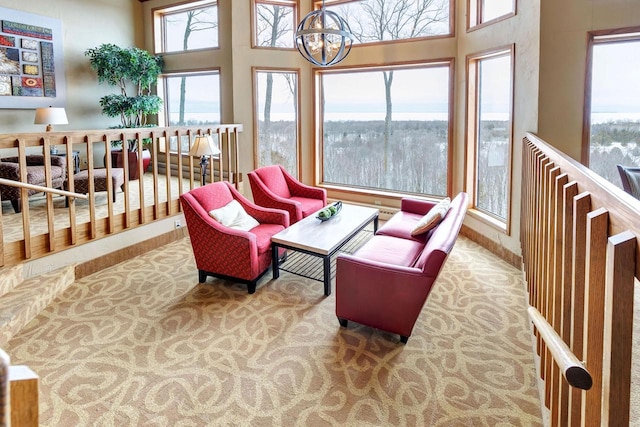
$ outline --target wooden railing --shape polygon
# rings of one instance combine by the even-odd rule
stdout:
[[[22,192],[21,203],[23,208],[21,214],[22,238],[6,241],[5,221],[0,210],[0,268],[40,257],[178,214],[181,210],[179,202],[179,194],[200,185],[200,160],[187,155],[197,134],[212,134],[221,152],[214,160],[207,178],[209,183],[218,180],[228,180],[238,186],[240,181],[238,135],[243,126],[236,124],[209,127],[167,127],[14,134],[0,135],[0,150],[7,155],[18,156],[23,166],[27,154],[40,154],[45,156],[45,164],[50,164],[50,148],[54,147],[67,158],[68,191],[74,192],[74,154],[78,154],[87,161],[83,168],[88,169],[89,193],[89,219],[79,223],[74,197],[69,198],[69,206],[63,211],[54,208],[52,193],[48,192],[46,198],[46,224],[44,232],[34,233],[26,188]],[[123,187],[124,197],[124,210],[114,212],[113,192],[117,191],[108,184],[107,195],[107,215],[99,218],[96,214],[93,176],[94,170],[106,168],[109,178],[114,167],[112,163],[112,145],[117,141],[130,141],[145,142],[136,144],[137,160],[131,166],[128,155],[122,155],[122,167],[125,178]],[[143,166],[143,149],[149,149],[151,153],[151,163],[148,167],[146,175]],[[61,227],[54,221],[64,215],[66,226]],[[135,172],[146,179],[128,180]],[[45,174],[51,174],[51,168],[45,167]],[[94,158],[104,159],[104,163],[96,162]],[[124,143],[124,151],[128,151],[128,144]],[[26,171],[21,182],[26,183]],[[47,175],[47,182],[51,182],[51,177]],[[138,198],[136,204],[132,197]]]
[[[640,202],[533,135],[529,134],[523,139],[523,157],[521,242],[525,276],[529,292],[530,316],[533,321],[540,375],[544,383],[544,404],[549,410],[550,425],[557,426],[597,425],[624,426],[629,424],[634,290],[634,282],[640,275],[640,251],[638,247],[640,232]]]

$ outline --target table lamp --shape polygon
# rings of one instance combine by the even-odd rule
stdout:
[[[217,155],[221,152],[216,146],[211,135],[198,135],[195,139],[194,144],[189,151],[189,155],[195,157],[200,156],[201,160],[200,162],[201,170],[201,180],[203,187],[206,183],[206,176],[209,156]]]
[[[68,124],[66,113],[64,108],[45,107],[47,108],[40,108],[36,109],[36,113],[35,117],[34,124],[46,124],[47,126],[46,131],[49,132],[53,130],[53,125],[62,124]]]

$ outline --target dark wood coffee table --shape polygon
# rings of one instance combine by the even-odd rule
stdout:
[[[373,222],[375,232],[378,226],[378,209],[342,203],[342,209],[338,215],[324,222],[316,218],[316,214],[312,214],[282,231],[272,236],[272,261],[273,279],[278,279],[280,269],[278,255],[278,248],[284,248],[319,257],[323,260],[323,273],[324,293],[328,297],[331,293],[331,256],[341,249],[345,244],[369,224]]]

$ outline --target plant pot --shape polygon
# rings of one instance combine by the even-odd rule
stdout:
[[[128,164],[129,180],[135,180],[139,179],[138,160],[137,156],[138,152],[136,151],[128,151]],[[117,168],[124,168],[124,156],[122,150],[112,150],[111,153],[112,167]],[[151,161],[151,152],[147,149],[143,149],[142,153],[143,167],[143,172],[146,172]]]

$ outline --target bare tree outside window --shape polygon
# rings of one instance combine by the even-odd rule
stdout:
[[[449,30],[449,14],[450,4],[448,0],[363,0],[327,7],[347,20],[357,43],[364,43],[418,38],[441,34],[447,34]],[[386,111],[384,122],[383,149],[384,153],[382,171],[386,174],[389,170],[390,144],[392,129],[392,121],[393,103],[391,98],[394,75],[394,70],[380,72],[385,89]]]
[[[256,72],[256,88],[258,103],[257,107],[258,125],[258,161],[260,166],[275,164],[280,164],[296,177],[298,175],[297,168],[297,73],[273,70]],[[292,6],[288,6],[281,3],[261,2],[256,1],[255,5],[256,19],[256,43],[259,47],[280,48],[293,48],[293,22],[294,10]]]
[[[279,4],[275,4],[256,2],[256,27],[255,31],[256,37],[256,45],[260,47],[268,47],[293,48],[293,7]]]
[[[165,44],[174,43],[179,30],[183,30],[182,37],[182,48],[177,50],[187,51],[194,48],[207,47],[213,47],[217,46],[217,37],[218,25],[217,6],[209,6],[207,7],[193,9],[171,14],[165,15]],[[187,77],[181,77],[181,84],[179,106],[179,117],[176,125],[185,125],[185,119],[186,85]],[[169,31],[170,27],[173,31]],[[215,37],[211,36],[215,33]]]
[[[298,143],[297,130],[297,72],[277,71],[256,71],[256,88],[257,97],[258,137],[258,166],[272,165],[276,164],[281,165],[294,176],[298,176],[297,163],[297,147]],[[266,94],[268,88],[270,92],[268,101]],[[266,117],[270,117],[267,123]]]
[[[324,70],[316,72],[321,76],[322,99],[318,100],[323,118],[323,179],[325,183],[406,193],[414,193],[445,196],[448,188],[447,175],[450,137],[449,132],[449,119],[450,63],[439,63],[415,64],[402,68],[393,68],[394,86],[390,87],[380,84],[380,70]],[[387,108],[386,101],[391,95],[395,100],[396,117],[391,126],[388,154],[384,150]]]

